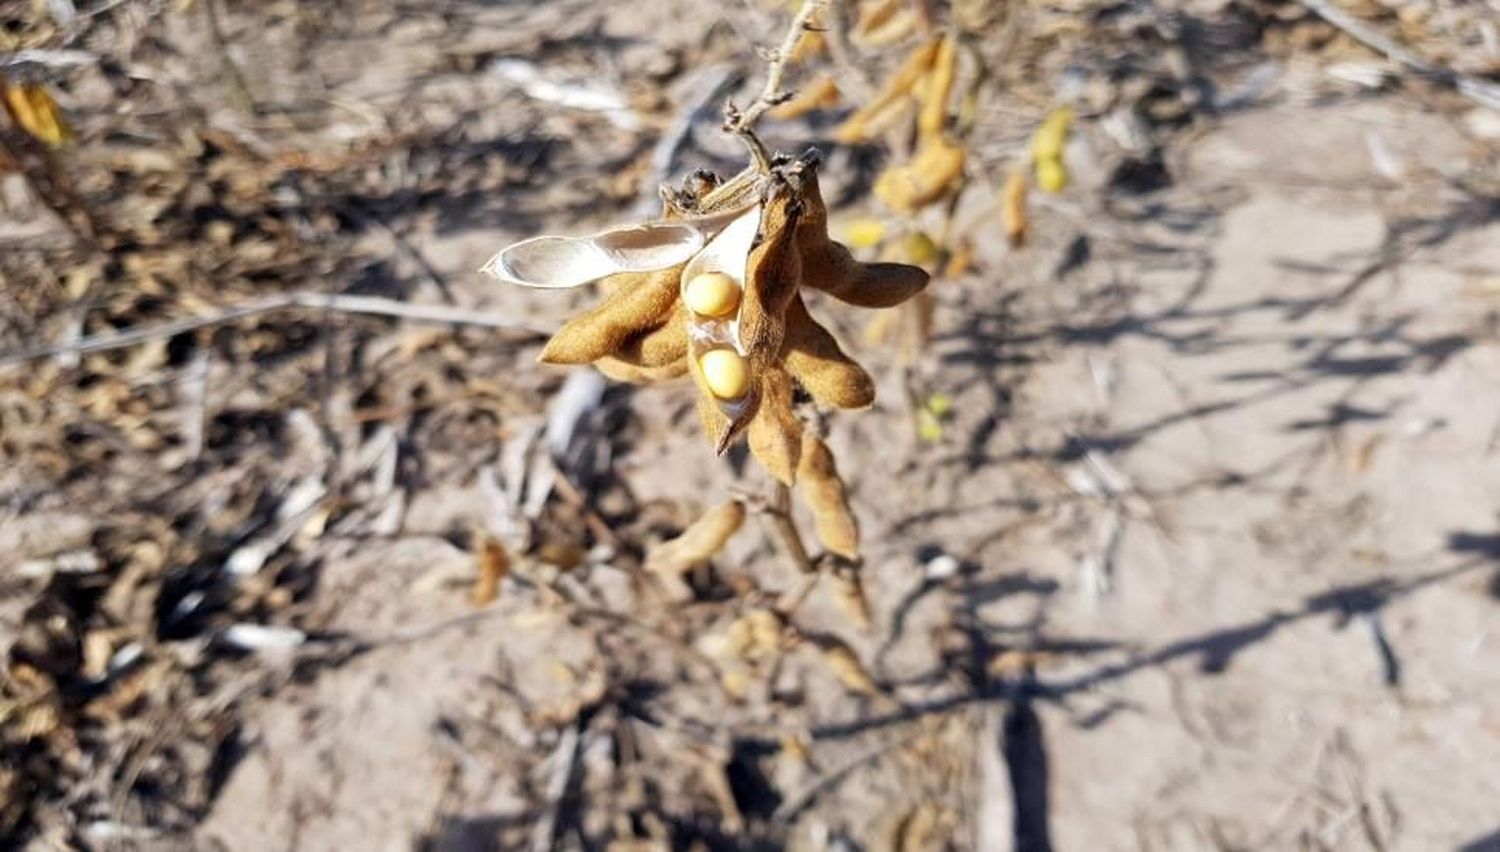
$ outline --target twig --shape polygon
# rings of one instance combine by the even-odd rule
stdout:
[[[0,368],[64,354],[83,354],[124,348],[202,328],[279,310],[296,308],[317,309],[341,313],[385,316],[421,322],[487,327],[539,337],[550,336],[549,330],[493,314],[480,313],[461,306],[413,304],[377,297],[309,292],[292,292],[253,300],[209,313],[164,323],[85,337],[67,343],[51,344],[0,353]]]
[[[547,787],[547,810],[534,826],[528,849],[532,852],[544,852],[556,848],[558,823],[561,810],[576,769],[586,724],[581,716],[565,729],[553,754],[554,763]]]
[[[803,0],[802,6],[794,17],[782,42],[768,57],[767,79],[762,91],[746,109],[740,111],[731,104],[726,109],[725,130],[741,137],[747,146],[756,165],[768,171],[771,158],[763,143],[754,133],[754,126],[767,111],[789,99],[792,93],[783,90],[782,86],[786,68],[801,38],[811,27],[811,18],[826,5],[827,0]]]
[[[791,515],[790,488],[781,482],[776,482],[773,486],[766,508],[766,514],[787,555],[800,571],[806,575],[816,572],[816,566],[811,558]]]
[[[1500,110],[1500,86],[1456,72],[1421,57],[1403,47],[1374,28],[1362,22],[1325,0],[1298,0],[1303,6],[1346,34],[1397,63],[1451,87],[1473,102],[1494,110]]]

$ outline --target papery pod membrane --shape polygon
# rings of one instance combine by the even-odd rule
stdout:
[[[810,315],[800,295],[793,299],[786,314],[787,328],[783,351],[783,363],[788,371],[816,402],[826,406],[849,409],[863,408],[872,404],[875,396],[874,381],[864,369],[844,352],[833,335]]]
[[[815,535],[826,550],[853,561],[859,557],[859,535],[857,522],[850,508],[844,484],[839,476],[833,455],[824,442],[810,431],[804,434],[799,468],[797,474],[799,492],[813,514]]]
[[[745,518],[745,507],[739,500],[731,500],[710,509],[692,523],[678,536],[653,548],[646,556],[645,566],[650,571],[668,574],[680,574],[688,572],[712,559],[741,527]]]
[[[681,267],[674,267],[645,273],[621,273],[606,280],[616,288],[601,304],[569,320],[548,341],[539,357],[540,362],[556,364],[587,364],[614,353],[630,338],[659,326],[672,310],[677,299]]]
[[[927,285],[930,276],[920,268],[898,263],[881,263],[865,264],[856,260],[846,247],[830,239],[828,232],[827,209],[819,189],[815,173],[810,169],[804,173],[802,184],[803,213],[798,223],[796,238],[802,266],[802,284],[828,293],[838,299],[857,306],[875,308],[891,307],[901,303]]]
[[[790,485],[795,481],[802,445],[802,426],[793,409],[793,390],[791,380],[785,371],[774,367],[764,370],[760,405],[748,428],[748,445],[756,460],[783,484]]]
[[[645,273],[683,265],[742,212],[744,207],[681,215],[668,203],[666,220],[619,227],[588,237],[540,236],[518,242],[498,252],[479,270],[504,282],[535,288],[562,289],[580,286],[622,273]]]

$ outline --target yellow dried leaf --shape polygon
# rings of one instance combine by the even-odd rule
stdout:
[[[11,118],[19,127],[34,138],[50,146],[57,146],[71,138],[71,130],[65,122],[56,103],[43,86],[32,84],[14,84],[0,79],[0,98]]]
[[[1031,143],[1031,153],[1034,160],[1061,160],[1073,118],[1073,110],[1068,107],[1061,107],[1052,111],[1043,121],[1034,134]]]
[[[1057,193],[1066,188],[1069,179],[1066,168],[1061,160],[1055,159],[1036,160],[1035,167],[1038,186],[1045,191],[1051,193]]]
[[[886,225],[882,220],[871,218],[862,218],[848,221],[843,227],[842,232],[845,243],[856,248],[871,248],[879,244],[883,239],[887,230]]]
[[[799,492],[813,514],[815,533],[820,543],[829,551],[847,559],[857,559],[859,551],[859,535],[857,522],[849,506],[845,487],[839,475],[833,455],[824,442],[809,431],[804,434],[800,464],[797,474]]]
[[[724,547],[730,538],[742,526],[745,516],[744,504],[737,500],[730,500],[707,511],[678,536],[651,549],[646,558],[645,564],[648,570],[662,574],[681,575],[707,562]]]

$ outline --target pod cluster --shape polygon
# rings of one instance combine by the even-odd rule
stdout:
[[[792,406],[799,385],[820,405],[853,410],[873,402],[874,384],[868,373],[845,353],[832,334],[811,315],[802,297],[803,287],[821,291],[849,304],[873,308],[893,307],[919,292],[929,280],[925,270],[902,263],[861,263],[828,235],[827,211],[812,158],[778,163],[769,175],[757,175],[749,192],[728,192],[710,173],[695,173],[680,191],[665,191],[666,213],[663,221],[611,231],[591,239],[544,237],[518,244],[497,255],[484,269],[502,279],[537,287],[574,286],[582,280],[598,280],[604,301],[566,322],[545,345],[539,360],[555,364],[592,364],[614,379],[646,384],[690,374],[699,390],[699,411],[706,432],[719,453],[744,436],[757,460],[784,484],[796,481],[804,445],[802,426]],[[617,245],[631,244],[625,269]],[[655,262],[659,268],[637,268]]]

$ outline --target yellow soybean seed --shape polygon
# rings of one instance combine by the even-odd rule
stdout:
[[[706,384],[714,396],[721,399],[736,399],[744,395],[749,386],[749,373],[747,364],[744,358],[732,349],[721,348],[708,351],[699,359],[699,366]]]
[[[734,279],[722,272],[708,272],[697,275],[688,282],[684,295],[684,300],[688,308],[700,316],[721,317],[729,315],[737,309],[740,301],[740,287]]]

